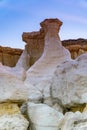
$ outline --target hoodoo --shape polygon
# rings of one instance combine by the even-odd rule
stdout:
[[[39,83],[39,80],[41,83],[41,80],[50,78],[55,70],[56,67],[62,63],[62,62],[67,61],[71,59],[69,51],[63,47],[58,34],[60,29],[60,27],[62,24],[62,22],[60,20],[56,19],[47,19],[40,23],[40,24],[45,35],[44,42],[44,50],[42,55],[36,63],[28,70],[27,74],[27,78],[25,82],[27,82],[27,81],[32,83],[33,84]]]
[[[23,33],[22,38],[27,43],[23,52],[20,58],[15,67],[11,68],[12,67],[7,67],[0,64],[0,130],[43,130],[86,130],[87,128],[87,54],[83,54],[78,57],[74,60],[71,59],[70,53],[62,44],[59,37],[59,32],[62,22],[58,19],[46,19],[40,23],[41,27],[40,31],[37,32]]]

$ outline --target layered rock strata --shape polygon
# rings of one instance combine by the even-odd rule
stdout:
[[[39,60],[35,62],[35,63],[27,72],[27,77],[25,81],[25,83],[27,86],[29,82],[30,83],[34,85],[35,87],[36,88],[41,92],[42,96],[43,99],[46,95],[46,98],[50,98],[50,95],[51,97],[49,90],[50,92],[50,83],[52,79],[52,77],[55,71],[56,67],[62,63],[62,62],[70,60],[70,55],[69,51],[65,49],[62,45],[58,34],[60,27],[62,24],[62,22],[56,19],[53,20],[51,19],[47,20],[46,20],[41,23],[41,26],[44,31],[45,35],[45,43],[44,50],[42,55],[39,59]],[[48,91],[48,94],[45,93],[45,91]]]
[[[66,40],[62,41],[63,46],[64,46],[70,51],[72,59],[73,58],[74,59],[78,56],[84,53],[87,53],[87,40],[85,39],[79,39],[75,40]]]
[[[20,49],[14,49],[7,47],[1,47],[0,45],[0,62],[4,65],[8,66],[13,67],[15,66],[21,54],[22,54],[22,50]]]
[[[23,33],[22,38],[25,43],[26,41],[26,49],[28,54],[30,54],[29,59],[26,59],[30,62],[26,64],[30,64],[27,66],[30,66],[34,64],[36,60],[37,61],[39,59],[43,52],[44,44],[44,32],[42,31],[38,32],[40,31],[36,32],[26,33]],[[1,47],[0,45],[0,62],[4,65],[12,67],[14,67],[17,63],[23,51],[24,50],[19,49],[15,49],[6,47]],[[84,53],[87,53],[87,40],[83,39],[78,39],[76,40],[66,40],[62,41],[63,47],[64,45],[66,49],[67,48],[70,51],[72,59],[74,59],[78,56]]]
[[[39,59],[27,72],[27,77],[25,81],[24,82],[25,86],[28,86],[29,83],[33,84],[33,88],[31,86],[30,91],[33,89],[33,94],[30,93],[29,99],[30,101],[39,103],[40,102],[46,104],[56,111],[60,113],[66,113],[64,117],[63,118],[62,114],[59,122],[57,120],[58,125],[54,125],[52,126],[50,122],[49,127],[48,129],[46,124],[43,124],[42,116],[37,118],[38,121],[34,120],[36,116],[33,116],[34,110],[36,110],[34,115],[37,115],[40,110],[40,106],[39,110],[34,108],[37,107],[38,109],[38,104],[34,105],[33,106],[33,113],[32,111],[32,107],[29,107],[28,114],[29,115],[31,124],[32,124],[31,129],[42,130],[46,129],[49,130],[49,128],[53,130],[61,129],[62,130],[69,129],[74,129],[79,130],[79,129],[83,130],[87,128],[87,126],[85,125],[87,121],[87,117],[85,116],[84,118],[84,111],[81,115],[80,111],[78,115],[75,114],[77,113],[67,113],[71,108],[71,110],[77,106],[77,110],[73,109],[76,111],[81,110],[81,112],[83,111],[87,102],[86,93],[87,95],[87,84],[86,80],[87,74],[87,54],[84,54],[80,56],[75,60],[71,59],[69,51],[65,49],[62,45],[59,37],[58,32],[62,23],[57,19],[47,19],[41,23],[41,26],[44,31],[45,35],[45,44],[43,53]],[[37,99],[33,96],[37,93],[36,92],[34,93],[34,88],[38,90],[39,91],[41,95],[37,95]],[[65,121],[67,117],[68,120],[68,114],[69,116],[69,120]],[[71,121],[69,125],[67,124],[70,119]],[[49,114],[50,110],[48,107],[48,112]],[[45,110],[45,106],[41,105],[44,107],[43,109]],[[42,97],[39,96],[43,95],[42,96]],[[83,106],[82,108],[80,107]]]
[[[47,19],[40,23],[41,28],[37,36],[35,32],[28,35],[32,35],[31,39],[36,37],[41,38],[40,36],[42,33],[42,40],[44,36],[44,46],[43,53],[40,52],[40,56],[38,60],[30,67],[29,63],[31,64],[35,61],[31,61],[31,55],[29,52],[28,47],[31,45],[26,45],[25,49],[15,67],[11,68],[11,67],[4,66],[0,63],[0,130],[20,130],[18,129],[25,130],[72,130],[87,130],[87,54],[83,54],[78,57],[74,60],[71,59],[70,53],[66,48],[62,46],[58,33],[62,24],[62,22],[58,19]]]
[[[39,59],[43,52],[44,48],[44,39],[45,37],[44,30],[39,30],[41,31],[28,33],[23,33],[22,38],[25,43],[26,43],[26,47],[28,51],[28,52],[30,55],[31,63],[30,61],[31,66],[35,61]],[[87,53],[87,40],[85,39],[79,39],[75,40],[66,40],[62,41],[62,45],[70,51],[72,59],[74,59],[78,56],[84,53]]]
[[[40,31],[28,33],[23,33],[22,37],[23,41],[27,42],[26,43],[26,46],[25,47],[30,56],[30,65],[34,64],[34,62],[38,60],[42,54],[43,53],[44,43],[44,35],[45,37],[44,30],[42,29],[40,29]]]

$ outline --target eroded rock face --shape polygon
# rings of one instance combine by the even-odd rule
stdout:
[[[22,53],[23,50],[19,49],[15,49],[7,47],[1,47],[0,45],[0,62],[4,65],[8,66],[13,67],[15,66],[19,58]]]
[[[75,60],[72,60],[70,56],[70,53],[62,46],[61,42],[57,33],[58,33],[61,24],[62,24],[59,20],[55,19],[54,20],[50,19],[51,20],[47,19],[41,23],[41,25],[45,33],[45,43],[44,50],[42,55],[39,59],[27,72],[27,77],[24,83],[27,87],[28,83],[30,83],[41,93],[42,97],[42,103],[49,105],[49,106],[55,110],[66,113],[67,112],[66,109],[74,108],[75,105],[79,106],[79,104],[86,104],[87,102],[86,96],[87,98],[86,92],[87,92],[86,88],[87,84],[86,80],[87,76],[87,54],[84,54],[80,56]],[[82,122],[84,122],[84,113],[80,114],[76,116],[76,114],[72,113],[73,116],[71,118],[71,114],[69,120],[65,122],[64,121],[68,117],[67,114],[64,117],[60,122],[58,125],[57,129],[65,130],[66,129],[72,129],[72,128],[77,130],[86,128],[83,123],[81,125],[79,124],[74,126],[74,121],[77,123],[80,117]],[[39,130],[43,129],[44,130],[44,128],[40,128],[40,123],[37,125],[32,127],[32,130],[37,129],[35,130]],[[32,114],[28,112],[31,122],[33,122],[33,115],[33,111]],[[30,98],[29,99],[34,102],[35,102],[32,97],[34,97],[34,95]],[[68,121],[71,120],[71,121],[68,127]],[[39,111],[36,111],[36,116],[38,112]],[[85,120],[87,120],[87,117],[85,117]],[[34,120],[37,122],[38,118],[37,120]],[[38,120],[41,120],[41,116],[40,119]],[[42,108],[45,109],[45,108],[46,107]],[[49,130],[49,128],[46,129]],[[37,101],[38,102],[41,100]],[[59,107],[60,105],[60,109]],[[73,128],[72,126],[73,124]]]
[[[17,104],[9,103],[4,103],[0,104],[0,130],[19,130],[19,129],[23,130],[27,130],[27,129],[29,125],[29,123],[24,117],[21,113],[19,107],[18,108]]]
[[[66,113],[65,116],[61,122],[60,125],[61,130],[86,130],[87,128],[87,111],[82,113],[78,112],[74,113],[70,112]]]
[[[82,39],[81,38],[74,40],[75,39],[71,40],[66,40],[62,41],[63,46],[64,46],[70,51],[72,59],[73,58],[74,59],[78,56],[82,54],[87,53],[87,39]]]
[[[7,130],[13,130],[11,129],[17,130],[21,129],[22,130],[27,130],[28,126],[30,130],[72,130],[70,129],[77,130],[82,130],[87,129],[87,92],[87,54],[84,54],[78,57],[74,60],[71,59],[71,56],[68,50],[62,46],[58,33],[62,24],[62,22],[58,19],[46,19],[40,24],[41,28],[39,32],[35,32],[27,34],[23,34],[23,38],[25,39],[27,43],[29,42],[26,46],[18,62],[14,68],[7,67],[0,64],[0,129],[2,130],[6,129]],[[31,51],[33,50],[28,47],[30,47],[30,38],[31,40],[31,46],[37,38],[38,36],[38,43],[40,39],[44,40],[44,46],[43,53],[39,52],[40,56],[38,60],[30,67],[34,60],[36,60],[39,55],[34,58],[37,58],[32,61],[31,62],[31,58],[32,54],[37,54],[37,48],[36,53]],[[17,107],[21,105],[21,108]],[[68,112],[72,110],[74,112]],[[26,118],[23,117],[23,113]],[[79,110],[81,112],[76,112]],[[30,126],[28,125],[30,121]]]
[[[26,46],[25,47],[27,51],[28,54],[26,58],[27,58],[28,62],[27,60],[27,64],[28,66],[25,66],[23,63],[23,65],[27,68],[29,66],[31,66],[39,59],[43,52],[44,46],[44,37],[45,37],[43,29],[42,32],[40,29],[40,32],[39,32],[23,33],[22,37],[23,41],[27,42],[26,43]],[[25,53],[25,50],[17,49],[10,48],[6,47],[1,47],[0,45],[0,61],[3,65],[13,67],[17,64],[18,60],[20,61],[19,59],[22,54],[23,56],[22,52]],[[87,53],[87,40],[85,39],[77,39],[75,40],[66,40],[62,41],[63,47],[64,45],[66,49],[67,48],[70,51],[72,59],[74,59],[78,56],[84,53]],[[29,60],[28,58],[29,56]]]
[[[26,49],[25,49],[21,55],[17,63],[15,68],[20,68],[18,69],[23,68],[24,70],[28,70],[30,67],[30,56]]]
[[[28,103],[28,113],[31,124],[31,130],[58,130],[58,129],[60,122],[63,118],[63,114],[50,107],[45,104],[40,104]]]
[[[46,98],[50,98],[51,96],[50,90],[52,78],[56,69],[56,67],[62,63],[62,62],[70,60],[70,55],[69,51],[65,49],[62,45],[58,35],[58,30],[59,32],[60,27],[62,24],[62,22],[57,19],[51,20],[53,19],[50,19],[43,21],[41,24],[43,31],[44,29],[45,35],[45,45],[44,50],[42,55],[36,63],[35,61],[35,63],[27,72],[27,77],[25,81],[25,85],[27,86],[29,82],[30,83],[33,84],[40,92],[42,94],[42,98],[44,99]]]
[[[68,105],[73,106],[71,105],[82,104],[87,103],[87,97],[86,99],[87,95],[86,97],[87,91],[87,79],[86,81],[87,77],[87,54],[84,54],[80,56],[75,60],[73,61],[64,62],[62,65],[58,66],[56,72],[55,70],[55,74],[52,82],[53,83],[52,88],[52,90],[53,94],[52,92],[53,97],[59,100],[61,100],[62,104],[67,106]]]
[[[26,43],[26,46],[25,47],[27,51],[27,52],[30,56],[30,67],[33,63],[34,65],[34,62],[38,60],[42,54],[43,53],[44,43],[44,34],[45,36],[44,31],[43,29],[39,29],[41,30],[37,32],[25,33],[23,33],[22,37],[23,41],[27,42]]]
[[[0,102],[9,102],[7,101],[16,102],[20,102],[18,103],[22,102],[26,101],[25,102],[28,100],[29,92],[29,87],[33,86],[31,84],[26,87],[24,85],[24,80],[26,77],[26,73],[23,69],[22,71],[15,68],[11,68],[4,66],[0,64]],[[22,69],[21,67],[20,69]]]

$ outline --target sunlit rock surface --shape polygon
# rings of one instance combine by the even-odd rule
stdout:
[[[39,32],[23,33],[22,38],[25,43],[26,41],[26,45],[25,47],[30,58],[27,60],[29,60],[29,64],[27,61],[28,64],[26,65],[30,64],[28,65],[31,66],[39,59],[43,52],[44,46],[44,36],[45,38],[44,31],[42,30],[39,31],[41,32],[37,31]],[[0,46],[0,62],[4,65],[12,67],[14,67],[17,63],[24,50],[15,48],[14,50],[14,48],[4,47]],[[74,59],[78,56],[84,53],[87,53],[87,39],[83,39],[79,38],[80,39],[74,39],[66,40],[62,41],[62,45],[70,51],[72,59]]]
[[[41,92],[43,100],[44,99],[49,98],[49,101],[51,96],[50,90],[52,78],[56,69],[56,67],[62,63],[62,62],[70,60],[70,55],[69,51],[65,49],[62,45],[58,35],[58,30],[59,32],[60,27],[62,24],[62,22],[56,19],[52,20],[51,18],[50,20],[46,20],[41,23],[42,28],[44,29],[45,35],[45,44],[44,51],[42,55],[39,59],[27,72],[27,77],[25,81],[25,85],[29,85],[27,84],[30,83],[32,84]]]
[[[13,67],[15,66],[19,58],[22,53],[23,50],[21,49],[17,49],[13,48],[15,49],[8,47],[4,47],[0,46],[0,62],[4,65],[8,66]]]
[[[41,27],[40,31],[34,32],[36,31],[33,32],[23,33],[22,38],[25,43],[26,41],[26,46],[25,47],[30,56],[30,65],[34,64],[36,60],[37,61],[39,59],[43,52],[44,44],[44,39],[45,33],[44,35],[44,31]]]
[[[22,115],[18,106],[16,105],[18,104],[8,103],[3,103],[1,104],[0,105],[0,130],[19,130],[19,129],[23,130],[27,130],[27,129],[29,125],[29,121],[28,123],[27,119],[25,119],[23,115]]]
[[[19,66],[19,70],[15,68],[11,68],[4,66],[3,67],[0,63],[0,102],[9,102],[7,101],[20,102],[18,103],[22,102],[27,101],[29,96],[29,87],[33,86],[30,84],[29,83],[28,87],[25,87],[24,84],[24,80],[26,76],[26,74],[24,70],[21,72],[20,69],[21,69]]]
[[[61,122],[59,128],[60,126],[61,130],[86,130],[87,128],[87,111],[82,113],[81,114],[78,110],[76,113],[69,112],[65,114],[65,116]]]
[[[63,118],[63,114],[50,107],[45,104],[40,104],[28,103],[28,111],[29,119],[31,123],[31,129],[34,130],[58,130],[58,129],[60,122]]]
[[[21,55],[17,63],[15,68],[17,69],[18,67],[18,69],[23,68],[25,70],[29,69],[30,67],[30,56],[27,51],[26,48]]]
[[[61,101],[62,104],[67,106],[67,105],[71,106],[77,104],[82,104],[87,103],[87,54],[84,54],[80,56],[75,60],[73,61],[64,62],[62,65],[58,66],[55,72],[55,73],[52,83],[52,94],[53,98],[55,98]]]
[[[3,130],[28,130],[26,129],[33,130],[86,130],[87,128],[87,71],[87,54],[81,55],[74,60],[71,59],[70,52],[64,47],[63,47],[58,34],[62,23],[59,19],[47,19],[40,23],[41,27],[40,31],[36,32],[32,32],[27,34],[23,33],[22,39],[27,42],[25,49],[15,67],[11,68],[0,64],[0,129]],[[38,53],[38,46],[35,53],[30,47],[30,43],[33,44],[34,40],[36,44],[36,42],[37,36],[39,44],[40,44],[41,37],[44,44],[43,53]],[[31,58],[32,54],[34,56],[32,61]],[[37,43],[35,46],[39,45]],[[29,124],[30,121],[30,126]]]

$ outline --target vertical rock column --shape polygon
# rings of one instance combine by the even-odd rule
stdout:
[[[44,50],[42,55],[28,71],[27,73],[27,77],[26,82],[29,82],[35,85],[35,84],[39,83],[39,81],[47,79],[52,78],[52,76],[55,70],[58,65],[65,61],[70,60],[70,55],[69,51],[62,46],[58,33],[60,29],[60,27],[62,24],[62,22],[60,20],[56,19],[47,19],[45,20],[40,24],[42,28],[43,31],[44,29],[45,37],[44,46]]]
[[[27,51],[27,52],[30,56],[30,65],[33,65],[35,61],[37,61],[40,57],[42,54],[44,46],[44,32],[41,28],[40,31],[28,33],[23,33],[22,38],[25,43],[26,41],[26,45],[25,48]]]
[[[40,24],[43,29],[45,33],[45,43],[43,56],[45,57],[59,62],[59,63],[65,60],[68,60],[70,58],[70,54],[68,50],[67,50],[63,47],[58,34],[60,29],[60,27],[62,24],[62,22],[60,20],[56,19],[47,19],[45,20]]]

